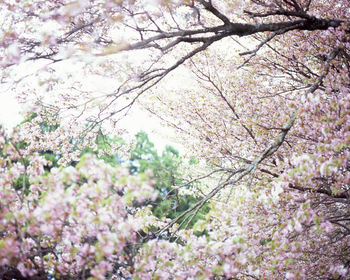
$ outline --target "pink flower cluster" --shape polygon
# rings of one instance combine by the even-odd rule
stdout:
[[[114,168],[92,155],[85,155],[76,167],[54,168],[48,173],[41,172],[45,163],[39,156],[30,157],[30,165],[37,168],[28,168],[24,174],[23,166],[15,162],[21,159],[13,150],[7,149],[10,145],[2,141],[3,155],[1,160],[7,163],[2,166],[0,192],[1,196],[0,213],[0,252],[1,266],[16,267],[24,276],[28,276],[43,272],[57,277],[66,276],[82,277],[89,274],[96,279],[103,279],[107,273],[115,273],[115,265],[124,261],[128,256],[125,249],[137,240],[136,233],[146,226],[140,219],[134,218],[127,210],[134,201],[139,203],[145,200],[154,200],[157,194],[148,175],[130,176],[124,167]],[[23,176],[31,176],[30,185],[25,187],[27,191],[14,189],[14,183],[19,177],[19,173]]]

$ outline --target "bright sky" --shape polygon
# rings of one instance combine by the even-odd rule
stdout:
[[[166,145],[171,145],[178,149],[182,149],[180,144],[175,142],[175,134],[173,130],[162,125],[161,126],[160,120],[137,108],[132,108],[134,109],[131,114],[124,119],[119,123],[120,127],[126,129],[132,136],[142,130],[148,134],[150,139],[155,145],[159,151],[162,151]],[[16,100],[14,96],[10,94],[10,92],[6,86],[2,86],[0,89],[0,123],[8,130],[12,129],[12,128],[23,120],[23,113],[24,109]],[[90,89],[99,90],[104,90],[102,89],[108,85],[104,81],[98,82],[98,77],[95,79],[90,81],[89,84]]]
[[[91,59],[91,65],[94,65],[99,58],[91,56],[90,58],[86,56],[81,57],[78,55],[62,62],[56,63],[53,66],[55,70],[54,75],[59,77],[68,84],[74,80],[81,81],[81,85],[80,89],[84,91],[95,92],[99,95],[107,94],[111,93],[111,89],[116,88],[116,81],[114,77],[110,78],[96,74],[87,76],[79,60],[84,60]],[[130,115],[121,121],[119,125],[133,135],[142,130],[148,134],[151,141],[156,145],[157,149],[161,151],[165,145],[169,144],[180,150],[183,150],[182,146],[176,142],[175,132],[170,128],[165,127],[161,124],[159,119],[139,109],[134,106]],[[22,121],[25,109],[19,105],[14,96],[10,96],[10,91],[7,85],[0,84],[0,123],[4,125],[8,130]],[[35,88],[43,93],[45,97],[52,93],[45,89],[45,66],[48,61],[37,61],[29,64],[25,63],[18,68],[15,73],[15,77],[11,76],[12,79],[22,81],[22,77],[27,77],[23,80],[29,81],[30,87]],[[185,87],[189,84],[185,77],[180,83],[178,79],[166,83],[166,87],[174,88]],[[128,61],[137,61],[143,55],[139,53],[126,53]],[[44,86],[36,85],[40,79],[38,75],[44,75]],[[183,68],[180,74],[184,76]],[[33,83],[31,83],[31,77],[33,77]]]
[[[19,105],[13,96],[9,95],[6,91],[2,90],[0,93],[0,124],[1,124],[7,129],[9,129],[13,127],[21,121],[23,120],[23,118],[20,113],[20,107]]]

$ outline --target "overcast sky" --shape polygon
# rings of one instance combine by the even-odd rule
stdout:
[[[121,121],[119,125],[133,135],[142,130],[148,134],[150,139],[156,146],[159,151],[162,151],[167,144],[171,145],[178,149],[181,149],[181,145],[175,141],[175,134],[173,130],[162,125],[161,124],[159,119],[151,116],[147,113],[140,110],[140,109],[135,108],[131,114]],[[5,128],[9,130],[22,121],[24,108],[17,102],[13,95],[9,94],[9,91],[3,86],[0,92],[0,122]]]
[[[11,128],[20,122],[23,118],[20,114],[20,107],[18,103],[16,101],[14,97],[9,94],[4,90],[3,89],[0,93],[0,123],[8,129]]]

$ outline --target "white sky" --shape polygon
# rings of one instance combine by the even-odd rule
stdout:
[[[94,56],[88,57],[81,57],[78,55],[58,63],[51,65],[54,69],[54,76],[61,78],[64,82],[63,87],[75,81],[80,82],[80,90],[96,93],[98,96],[111,93],[111,89],[117,88],[117,81],[115,77],[108,77],[104,75],[94,74],[90,74],[86,75],[86,71],[84,71],[84,63],[81,63],[80,59],[86,62],[87,59],[91,59],[91,64],[98,63],[99,58]],[[176,133],[173,128],[164,127],[159,119],[138,108],[134,105],[129,116],[121,120],[117,125],[118,127],[126,130],[130,135],[134,135],[142,130],[146,132],[159,151],[162,151],[166,145],[172,145],[177,149],[184,152],[183,146],[176,141]],[[14,92],[10,90],[11,85],[0,84],[0,123],[8,129],[10,129],[22,121],[25,109],[16,100],[14,96]],[[43,74],[44,79],[46,76],[46,70],[47,61],[41,60],[33,62],[26,62],[19,66],[14,73],[11,73],[11,78],[17,81],[21,81],[30,85],[31,88],[35,88],[45,96],[45,100],[47,96],[49,101],[51,92],[46,89],[46,87],[38,84],[38,80],[45,81],[38,77]],[[188,79],[185,69],[175,70],[177,79],[167,79],[166,87],[180,89],[192,85],[193,87],[193,81]],[[136,60],[142,53],[134,53],[128,56],[128,60]],[[16,91],[20,92],[20,89]]]
[[[9,94],[5,91],[3,89],[0,93],[0,124],[4,126],[6,129],[10,129],[23,120],[23,118],[20,113],[21,107],[20,109],[20,105],[17,102],[14,97]]]
[[[143,111],[135,107],[134,107],[130,115],[120,121],[118,125],[128,131],[132,136],[142,130],[146,132],[159,151],[162,151],[166,145],[171,145],[178,149],[182,149],[180,144],[175,142],[175,132],[170,128],[164,127],[160,122],[160,120],[155,117],[150,116],[149,113]],[[0,89],[0,124],[4,126],[7,130],[11,130],[12,128],[23,120],[24,108],[17,102],[15,98],[10,92],[6,86],[2,86]],[[96,79],[90,80],[88,87],[92,90],[103,90],[107,85],[105,81],[97,82],[99,78],[97,76]]]

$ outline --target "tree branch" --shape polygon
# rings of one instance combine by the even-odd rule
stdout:
[[[294,124],[296,117],[296,111],[291,117],[289,121],[285,124],[282,131],[277,139],[258,157],[250,164],[246,166],[246,168],[239,169],[234,171],[232,175],[238,175],[236,178],[227,180],[223,182],[216,187],[205,197],[190,208],[185,211],[180,215],[160,230],[157,234],[159,236],[166,230],[168,229],[184,216],[198,208],[201,208],[207,201],[215,196],[218,192],[224,188],[229,185],[233,186],[247,175],[254,171],[261,162],[268,157],[278,150],[278,149],[282,144],[288,132]]]
[[[335,198],[347,199],[349,198],[349,194],[347,192],[343,192],[338,194],[333,194],[332,191],[327,190],[323,189],[315,189],[304,187],[298,186],[290,183],[288,186],[289,188],[297,190],[304,192],[308,192],[315,193],[324,194],[330,197]]]

